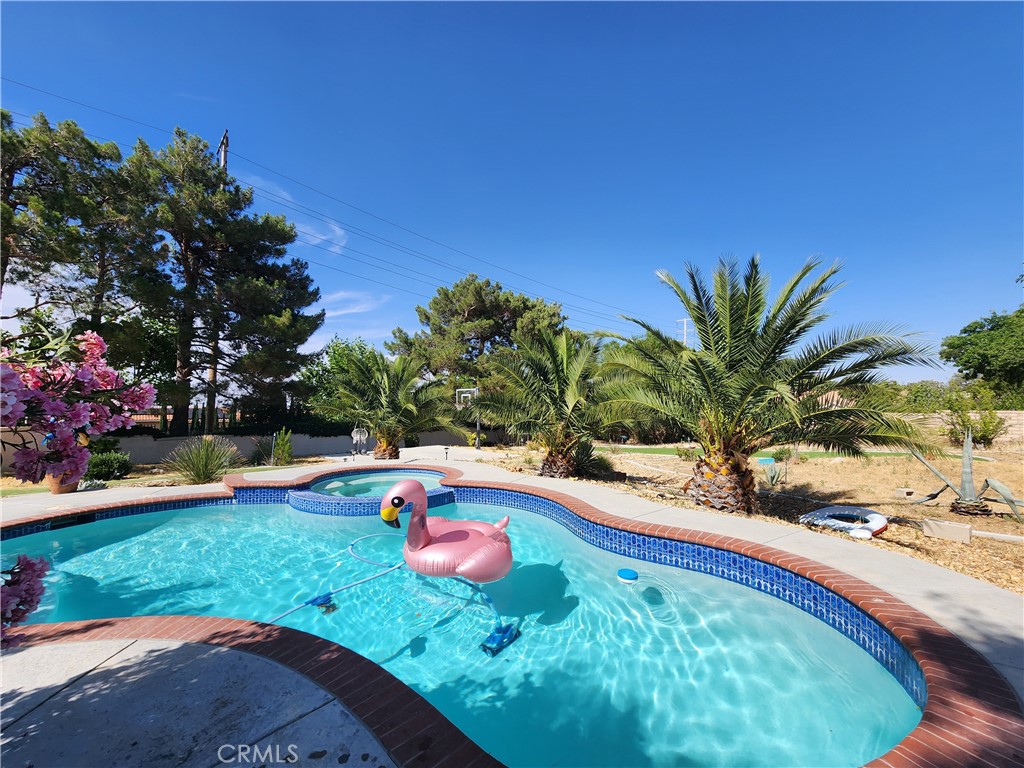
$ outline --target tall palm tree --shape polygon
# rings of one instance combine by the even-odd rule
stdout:
[[[906,364],[933,364],[928,348],[891,327],[862,325],[833,331],[809,340],[806,335],[828,317],[821,307],[837,287],[838,263],[813,276],[820,262],[812,259],[789,280],[769,304],[769,283],[756,255],[749,260],[741,277],[735,261],[720,260],[709,287],[699,269],[686,264],[688,289],[663,270],[657,276],[675,293],[693,322],[700,348],[689,350],[648,324],[630,317],[660,343],[645,348],[627,339],[624,347],[609,354],[607,363],[619,380],[608,406],[622,418],[639,419],[651,413],[676,422],[699,442],[705,453],[696,463],[687,491],[701,506],[730,511],[756,512],[759,508],[749,456],[777,443],[808,442],[850,456],[860,456],[867,446],[926,446],[916,429],[906,421],[866,404],[852,404],[847,396],[880,379],[882,368]]]
[[[402,355],[392,361],[374,349],[369,354],[352,357],[349,368],[335,380],[333,396],[324,397],[315,409],[322,414],[341,418],[366,428],[376,439],[374,458],[398,459],[400,455],[400,442],[406,436],[437,429],[455,430],[452,419],[454,408],[443,385],[437,381],[422,381],[420,377],[421,363]]]
[[[540,475],[566,477],[589,471],[593,458],[592,441],[603,426],[597,406],[602,398],[596,377],[598,347],[592,340],[564,331],[558,335],[542,332],[533,338],[515,338],[516,348],[497,356],[494,362],[494,376],[501,386],[499,391],[482,394],[477,404],[490,421],[505,426],[511,435],[538,441],[546,451],[540,470]]]

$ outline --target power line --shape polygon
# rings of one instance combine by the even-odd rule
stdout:
[[[367,238],[376,243],[419,258],[423,258],[433,263],[461,274],[466,274],[463,267],[439,260],[361,230],[357,227],[306,206],[295,204],[244,179],[238,179],[244,183],[259,191],[261,196],[268,197],[276,204],[307,215],[329,224],[335,224],[345,228],[346,233],[350,233]],[[437,277],[353,248],[349,245],[335,242],[316,234],[302,231],[306,236],[317,238],[366,257],[401,268],[444,284],[447,282]],[[562,306],[575,311],[613,323],[630,325],[620,317],[588,309],[564,302],[557,302]],[[516,290],[523,291],[520,287],[506,283],[506,287]],[[541,300],[549,302],[544,296],[536,296]]]
[[[326,243],[337,248],[343,248],[353,253],[406,270],[401,272],[372,265],[367,265],[394,274],[400,277],[408,277],[407,272],[427,278],[432,281],[431,286],[435,288],[449,284],[445,280],[395,263],[369,253],[352,248],[346,244],[338,243],[315,233],[308,232],[297,227],[296,231],[308,238],[312,238],[320,242],[310,242],[300,239],[295,240],[299,244],[318,249],[354,261],[358,260],[321,244]],[[343,269],[334,265],[315,260],[307,257],[302,257],[305,262],[369,283],[409,294],[428,301],[433,297],[422,293]],[[91,133],[83,131],[84,135],[103,141],[109,141],[121,146],[130,147],[126,143]],[[574,324],[600,329],[601,325],[583,320],[575,319]],[[32,122],[25,120],[14,120],[17,125],[32,126]],[[7,110],[12,113],[27,118],[32,116],[13,110]],[[613,318],[612,322],[625,323],[621,319]],[[337,221],[327,217],[326,223]],[[461,271],[459,267],[450,267]],[[589,312],[580,308],[580,312]]]
[[[619,310],[633,316],[642,316],[624,308],[602,302],[550,284],[466,252],[399,224],[323,191],[245,156],[235,152],[235,157],[272,173],[313,192],[417,237],[483,264],[588,302]],[[2,75],[2,80],[28,89],[167,134],[173,134],[173,131],[43,89]],[[357,234],[387,247],[391,247],[417,257],[423,258],[436,264],[463,273],[465,268],[456,266],[338,220],[331,219]],[[607,318],[610,322],[623,323],[622,319],[607,313],[597,312],[564,302],[556,302],[563,306],[599,318]],[[277,204],[291,207],[276,194],[252,185],[266,195],[278,198]],[[321,216],[333,218],[305,206],[300,206]],[[130,145],[115,141],[120,147]],[[540,300],[550,301],[544,297],[537,295]],[[524,290],[510,285],[515,290]]]
[[[546,287],[594,303],[603,303],[560,287],[554,286],[466,252],[384,218],[287,175],[235,152],[235,156],[309,190],[378,220],[389,225],[471,259]],[[610,308],[619,310],[628,314],[636,314],[627,309],[613,305],[607,304]]]

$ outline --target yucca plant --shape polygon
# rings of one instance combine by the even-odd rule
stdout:
[[[851,404],[838,394],[879,381],[881,369],[898,365],[932,363],[926,347],[888,327],[855,326],[809,340],[805,336],[828,317],[821,306],[837,288],[838,264],[812,276],[820,262],[811,260],[790,279],[770,302],[768,281],[755,254],[741,274],[735,261],[721,259],[709,286],[698,268],[686,265],[688,288],[664,271],[658,272],[659,279],[676,294],[693,323],[700,348],[689,349],[645,322],[627,317],[648,333],[644,344],[626,338],[624,346],[609,353],[606,365],[619,377],[608,405],[620,419],[636,421],[651,416],[672,421],[697,439],[705,453],[697,459],[687,491],[700,506],[731,512],[756,512],[759,507],[749,456],[770,446],[801,442],[816,444],[844,455],[861,456],[866,446],[928,447],[913,425],[868,404]]]
[[[191,484],[201,484],[219,481],[229,471],[245,464],[245,459],[231,441],[221,436],[198,436],[188,439],[172,452],[162,465],[165,470],[182,475]]]

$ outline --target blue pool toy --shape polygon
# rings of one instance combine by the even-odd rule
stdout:
[[[617,571],[617,577],[620,582],[628,584],[635,583],[638,578],[638,574],[635,570],[627,568],[622,568]]]

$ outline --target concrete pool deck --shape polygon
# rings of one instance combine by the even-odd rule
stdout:
[[[511,473],[492,465],[476,462],[479,454],[471,448],[451,448],[429,447],[403,450],[399,465],[426,464],[460,470],[463,482],[500,483],[506,487],[535,488],[577,499],[601,512],[621,518],[656,535],[666,527],[702,531],[713,536],[730,537],[791,554],[848,574],[893,596],[933,620],[976,651],[998,671],[1016,694],[1017,702],[999,704],[998,709],[1007,709],[1012,716],[989,733],[978,732],[986,743],[1005,741],[1007,749],[991,751],[976,764],[990,766],[1021,764],[1024,759],[1024,729],[1018,715],[1024,694],[1024,597],[924,562],[857,542],[802,529],[658,504],[602,485]],[[147,643],[171,641],[172,646],[158,646],[201,661],[217,641],[208,630],[195,630],[196,618],[181,617],[181,626],[174,629],[176,617],[113,620],[118,638],[106,637],[112,629],[95,626],[101,622],[80,622],[57,637],[44,624],[28,627],[31,645],[8,657],[9,663],[21,659],[17,676],[19,700],[31,701],[53,687],[52,669],[69,663],[56,660],[80,655],[67,652],[67,642],[109,642],[107,660],[143,647]],[[376,725],[383,713],[379,705],[366,714],[351,690],[335,689],[323,676],[338,672],[319,657],[322,647],[301,665],[279,671],[287,678],[290,674],[298,687],[311,682],[328,692],[310,701],[325,701],[339,721],[352,727],[351,743],[374,744],[376,734],[388,755],[401,765],[494,765],[489,757],[460,745],[459,762],[444,762],[444,750],[427,746],[415,753],[424,742],[404,732],[400,742],[386,741]],[[5,525],[36,518],[70,514],[87,507],[174,500],[189,496],[224,493],[222,484],[184,488],[122,488],[55,496],[44,493],[8,498],[3,501],[2,520]],[[396,462],[379,462],[362,455],[329,465],[247,474],[245,479],[261,482],[291,480],[316,470],[396,467]],[[964,759],[937,760],[971,748],[946,735],[946,750],[931,745],[928,759],[912,753],[889,754],[877,761],[878,765],[963,765]],[[192,727],[175,715],[173,698],[154,697],[142,678],[127,682],[128,688],[139,685],[133,706],[149,711],[150,722],[180,722],[181,732]],[[68,683],[30,710],[41,716],[48,710],[45,703],[77,684],[88,685],[90,673],[104,664],[88,666],[96,654],[83,652],[79,667],[68,667]],[[193,754],[203,757],[190,765],[219,765],[216,752],[224,740],[207,736],[203,744],[195,744]],[[4,759],[11,757],[25,713],[14,722],[12,734],[4,711]],[[224,654],[264,654],[260,646],[221,639]],[[275,733],[280,724],[270,719],[263,721],[256,702],[241,696],[255,711],[250,719],[262,725],[264,734]],[[299,755],[300,763],[325,765],[318,748]],[[265,633],[267,626],[235,621],[229,631],[245,633],[253,626]],[[11,683],[4,665],[5,708]],[[269,658],[288,667],[287,652],[275,658],[271,652]],[[41,724],[32,733],[52,732],[53,725]],[[226,675],[218,691],[230,687],[231,677]],[[403,700],[398,709],[416,706],[413,700]],[[372,690],[374,702],[379,684],[361,686]],[[321,677],[308,674],[315,667]],[[212,670],[210,680],[221,674]],[[230,620],[206,619],[206,623]],[[235,662],[221,666],[231,670]]]

